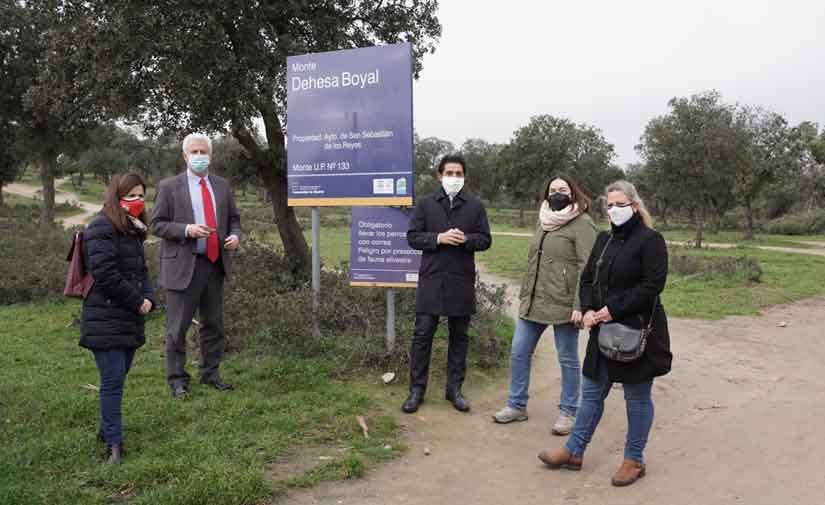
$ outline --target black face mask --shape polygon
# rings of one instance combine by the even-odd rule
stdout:
[[[554,211],[559,211],[570,205],[571,201],[571,196],[563,193],[553,193],[549,195],[548,201],[550,208]]]

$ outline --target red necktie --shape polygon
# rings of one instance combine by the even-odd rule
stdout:
[[[217,226],[216,217],[210,192],[203,178],[200,181],[205,220],[207,226],[216,230]],[[213,231],[207,238],[207,256],[212,263],[216,262],[219,256],[219,251],[217,231]]]

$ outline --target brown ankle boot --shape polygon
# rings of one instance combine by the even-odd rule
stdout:
[[[621,487],[631,485],[639,479],[645,476],[645,465],[634,460],[625,459],[611,480],[613,486]]]
[[[583,461],[582,457],[573,456],[566,448],[559,448],[561,449],[550,450],[548,449],[543,451],[538,454],[538,458],[549,467],[553,469],[557,469],[562,468],[575,471],[581,470],[582,462]]]

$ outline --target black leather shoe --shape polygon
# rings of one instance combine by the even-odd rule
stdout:
[[[411,391],[408,397],[402,405],[402,411],[406,413],[413,413],[417,411],[419,407],[424,401],[422,391],[415,390]]]
[[[207,385],[211,386],[220,391],[234,391],[234,386],[230,384],[223,382],[220,377],[209,379],[201,379],[201,384]]]
[[[470,405],[468,401],[464,398],[460,390],[454,391],[448,391],[445,396],[446,400],[451,402],[456,410],[463,412],[467,412],[470,411]]]
[[[189,392],[187,387],[183,385],[175,385],[171,386],[172,396],[177,399],[182,399],[187,396]]]
[[[121,463],[123,453],[121,445],[116,444],[109,447],[109,454],[107,459],[106,464],[115,465]]]

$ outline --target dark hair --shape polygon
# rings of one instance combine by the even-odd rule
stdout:
[[[124,174],[117,174],[113,176],[105,192],[102,212],[119,232],[124,233],[129,229],[130,225],[128,214],[120,205],[120,199],[126,195],[134,187],[140,185],[146,192],[146,184],[143,178],[137,173],[131,172]],[[148,220],[145,209],[138,218],[148,229]]]
[[[438,173],[442,175],[446,164],[451,163],[456,163],[461,165],[466,177],[467,172],[466,167],[466,162],[462,156],[457,154],[449,154],[442,157],[439,163],[438,168]]]
[[[549,178],[545,186],[542,196],[543,199],[549,201],[549,191],[552,181],[559,179],[565,181],[570,188],[571,192],[571,203],[577,204],[581,213],[585,213],[589,210],[591,203],[591,198],[574,179],[569,176],[562,174],[558,174]]]

